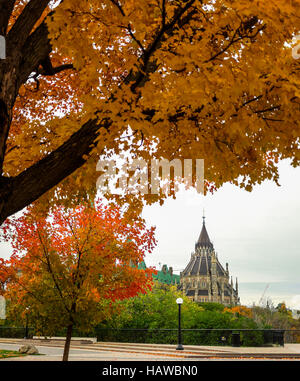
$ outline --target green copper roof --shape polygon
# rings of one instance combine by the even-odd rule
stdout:
[[[163,265],[161,270],[158,270],[156,275],[153,275],[153,279],[156,280],[161,283],[171,285],[175,285],[180,284],[180,275],[173,274],[172,267],[168,268],[166,264],[164,265]],[[142,269],[144,270],[147,268],[145,262],[143,261],[138,265],[138,269]]]

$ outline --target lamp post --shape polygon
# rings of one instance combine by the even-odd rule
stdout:
[[[28,320],[29,307],[27,307],[25,308],[26,312],[26,320],[25,335],[25,339],[28,339],[29,337],[28,338],[29,334],[28,326],[28,322],[29,318]]]
[[[181,328],[181,304],[183,303],[183,299],[181,298],[176,299],[176,301],[178,305],[178,345],[176,349],[177,350],[182,350],[184,349],[182,345]]]

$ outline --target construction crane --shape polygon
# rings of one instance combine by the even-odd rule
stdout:
[[[269,287],[269,285],[268,283],[265,287],[265,288],[261,297],[259,301],[259,305],[262,305],[263,303],[266,292]]]

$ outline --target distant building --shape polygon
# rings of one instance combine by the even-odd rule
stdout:
[[[219,261],[212,243],[209,238],[205,225],[205,219],[203,216],[203,226],[198,240],[195,245],[195,251],[191,255],[190,261],[184,270],[180,274],[180,287],[189,298],[197,302],[216,302],[228,305],[235,305],[239,304],[238,287],[238,283],[236,278],[236,284],[234,289],[232,277],[230,281],[229,279],[228,263],[226,263],[226,271],[222,266]]]
[[[173,268],[171,267],[168,269],[167,265],[165,264],[161,267],[163,268],[159,271],[158,271],[156,275],[153,275],[153,279],[165,284],[172,285],[180,285],[180,276],[173,273]]]
[[[173,273],[173,270],[171,266],[169,269],[165,263],[162,267],[162,269],[157,271],[157,274],[153,274],[153,280],[155,280],[163,284],[174,285],[180,286],[180,276]],[[146,269],[146,265],[144,261],[138,265],[138,269]]]

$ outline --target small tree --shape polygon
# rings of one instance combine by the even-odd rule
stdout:
[[[9,260],[0,262],[0,277],[6,284],[4,294],[11,302],[12,311],[22,317],[30,311],[30,315],[50,333],[66,326],[67,332],[63,360],[67,362],[73,328],[84,330],[90,329],[102,319],[105,311],[103,307],[104,302],[124,299],[146,291],[152,286],[152,269],[138,270],[134,264],[142,260],[146,251],[151,252],[155,244],[154,228],[146,229],[142,219],[131,222],[122,214],[119,207],[111,206],[104,207],[99,201],[95,207],[85,205],[67,210],[61,207],[55,208],[47,217],[28,212],[20,218],[13,220],[5,231],[5,236],[11,240],[14,250],[13,254]]]

